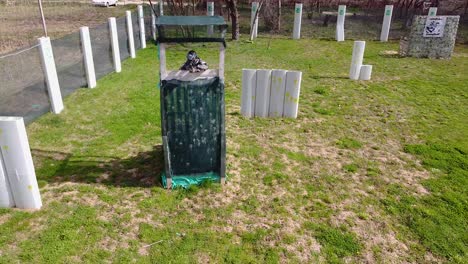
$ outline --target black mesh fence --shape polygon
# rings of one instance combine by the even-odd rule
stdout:
[[[128,32],[127,28],[126,17],[122,17],[117,19],[116,20],[118,35],[118,39],[120,52],[120,56],[121,60],[124,60],[130,56],[130,50]]]
[[[145,29],[146,39],[147,41],[151,41],[153,39],[152,18],[152,9],[148,6],[144,6],[144,10],[143,8],[144,13]]]
[[[90,34],[95,70],[96,74],[96,78],[99,79],[110,73],[115,70],[114,69],[112,51],[109,26],[107,23],[98,26],[90,29]]]
[[[141,48],[141,44],[140,29],[139,23],[138,14],[137,12],[132,12],[132,17],[131,15],[132,20],[133,32],[134,36],[135,48],[137,50]]]
[[[61,92],[62,97],[66,97],[77,89],[87,85],[87,81],[81,44],[80,33],[77,32],[55,40],[52,40],[52,46]]]
[[[29,123],[38,117],[50,110],[50,105],[41,62],[39,47],[33,46],[22,51],[10,54],[4,55],[0,58],[0,78],[1,82],[0,89],[0,116],[19,116],[24,117],[25,122]]]

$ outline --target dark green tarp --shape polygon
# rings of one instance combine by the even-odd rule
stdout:
[[[168,153],[165,152],[165,155],[169,154],[170,174],[174,177],[180,175],[186,177],[201,175],[209,173],[220,175],[225,141],[224,126],[224,85],[218,76],[206,79],[200,79],[193,81],[163,80],[161,84],[161,93],[162,97],[161,104],[163,135],[167,137]]]

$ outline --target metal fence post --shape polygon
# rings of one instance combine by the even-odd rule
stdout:
[[[96,86],[96,78],[94,64],[93,56],[90,37],[89,31],[89,27],[81,27],[80,30],[80,34],[84,60],[86,75],[88,86],[90,88],[95,88]]]
[[[48,37],[42,37],[38,39],[43,69],[44,74],[47,85],[52,111],[53,113],[58,114],[64,109],[64,107],[59,84],[53,53],[50,38]]]
[[[130,54],[131,58],[136,58],[135,48],[134,39],[133,26],[132,24],[131,11],[127,10],[126,13],[126,21],[128,38],[129,44]]]
[[[145,29],[144,16],[143,7],[142,5],[138,5],[138,17],[140,32],[140,37],[141,47],[142,49],[146,48],[146,38]]]
[[[151,11],[151,22],[152,34],[153,40],[157,41],[155,40],[157,39],[156,32],[156,17],[155,13],[154,13],[156,9],[155,10],[155,6],[154,3],[151,9],[150,7]]]
[[[37,209],[41,208],[42,204],[41,198],[37,181],[29,144],[24,122],[22,117],[0,117],[0,131],[3,131],[0,135],[0,143],[3,160],[12,192],[12,194],[16,207],[26,209]]]
[[[207,2],[207,16],[214,16],[214,2]],[[209,25],[211,26],[208,26],[208,34],[209,36],[213,35],[214,31],[214,29],[213,25]]]
[[[118,40],[118,36],[116,22],[116,18],[111,16],[108,20],[110,32],[111,44],[112,49],[114,66],[115,70],[117,73],[121,72],[121,66],[120,53]]]

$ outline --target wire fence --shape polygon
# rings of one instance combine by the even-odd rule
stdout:
[[[19,116],[24,117],[26,124],[31,122],[51,109],[51,105],[42,63],[40,48],[36,40],[34,44],[20,50],[0,55],[0,116]],[[77,27],[74,32],[52,40],[51,43],[62,97],[66,97],[78,89],[87,86],[87,81],[81,37]],[[114,65],[109,25],[106,17],[105,22],[89,28],[90,38],[93,55],[96,78],[99,79],[114,71]],[[116,19],[120,58],[124,60],[130,56],[129,36],[125,17],[120,17]],[[141,48],[141,40],[137,11],[132,11],[132,19],[133,35],[136,50]],[[151,29],[151,16],[145,19],[145,37],[148,41],[152,38]],[[148,7],[144,7],[144,14],[150,15]]]

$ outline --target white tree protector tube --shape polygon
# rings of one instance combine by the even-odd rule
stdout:
[[[365,41],[355,41],[354,44],[352,56],[352,60],[350,70],[349,78],[353,80],[357,80],[359,79],[360,69],[362,65],[363,61],[364,54],[365,48]]]
[[[393,9],[393,5],[386,5],[385,8],[383,21],[380,39],[381,42],[386,42],[388,41],[389,33],[391,25],[392,15]]]
[[[302,72],[296,71],[288,71],[286,74],[285,98],[284,101],[283,116],[289,118],[297,118],[298,112],[299,101],[300,91],[301,84]]]
[[[242,84],[241,110],[242,115],[249,118],[254,117],[255,103],[256,78],[256,69],[243,69]]]
[[[270,98],[269,117],[282,117],[283,115],[284,102],[285,92],[286,74],[286,70],[272,70],[271,76],[271,93]]]
[[[293,35],[293,39],[300,39],[301,31],[302,10],[303,4],[299,3],[301,4],[296,3],[295,6],[295,11],[294,24]]]
[[[269,113],[270,98],[271,80],[271,70],[257,70],[256,75],[256,79],[255,102],[255,117],[268,117]]]
[[[253,30],[253,38],[257,38],[258,32],[258,15],[254,22],[255,15],[259,6],[259,3],[257,2],[252,2],[251,7],[251,30]],[[253,24],[253,29],[252,27]]]
[[[372,69],[372,65],[362,65],[360,69],[359,81],[360,80],[369,80],[371,79]]]
[[[428,16],[437,16],[437,7],[430,7],[428,12]]]
[[[336,28],[336,40],[339,41],[344,41],[345,39],[344,27],[346,11],[346,5],[339,5],[338,12]]]
[[[23,119],[22,117],[0,117],[0,129],[2,132],[0,135],[0,143],[2,156],[16,207],[26,209],[37,209],[41,208],[42,204],[31,154],[29,144]]]
[[[0,208],[10,208],[15,206],[10,186],[9,182],[4,165],[3,164],[3,159],[0,150]],[[0,131],[1,135],[2,131]]]
[[[207,2],[207,16],[214,16],[214,2]],[[211,26],[208,26],[208,34],[209,36],[213,35],[214,31],[214,29],[213,25],[209,25]]]

